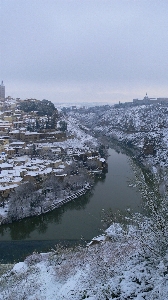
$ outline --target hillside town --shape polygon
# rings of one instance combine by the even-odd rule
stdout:
[[[167,160],[168,150],[168,109],[167,102],[161,103],[147,103],[142,105],[128,106],[111,106],[107,105],[92,107],[78,107],[64,108],[59,112],[47,99],[41,101],[33,99],[22,100],[8,98],[1,102],[1,136],[0,140],[1,154],[0,158],[1,166],[0,174],[1,188],[1,224],[16,221],[25,217],[44,213],[60,206],[67,202],[76,199],[90,189],[94,183],[94,177],[107,171],[107,148],[110,143],[118,145],[132,157],[141,169],[135,180],[135,185],[141,188],[148,214],[144,215],[138,213],[133,216],[128,209],[128,216],[124,216],[125,224],[111,221],[111,226],[100,236],[94,238],[86,247],[71,249],[58,247],[47,253],[34,253],[21,262],[7,268],[7,272],[1,276],[1,292],[0,299],[22,299],[26,294],[26,299],[38,299],[42,296],[46,299],[88,299],[92,300],[105,299],[159,299],[166,300],[168,293],[167,283],[168,267],[167,240],[168,228],[167,216],[168,166]],[[153,179],[149,184],[148,179],[144,174],[148,174]],[[48,109],[50,105],[52,113]],[[47,114],[45,109],[47,105]]]
[[[0,0],[0,26],[1,30],[0,45],[0,300],[168,300],[168,83],[168,1],[127,0],[50,0],[46,1],[42,0]]]
[[[164,101],[152,103],[148,100],[146,104],[129,107],[108,105],[78,108],[74,106],[67,108],[63,107],[60,111],[49,100],[28,99],[24,100],[1,97],[0,104],[0,201],[0,217],[1,224],[14,221],[29,216],[44,213],[57,207],[85,193],[93,184],[93,177],[107,171],[107,155],[108,141],[114,141],[127,149],[136,162],[151,173],[161,195],[166,194],[168,187],[168,166],[167,162],[168,148],[168,113],[167,98],[161,99]],[[23,195],[23,190],[28,190],[24,200],[16,201],[18,193]],[[30,192],[34,191],[33,198]]]
[[[96,139],[83,131],[73,118],[58,111],[50,101],[46,100],[28,99],[24,100],[8,98],[1,98],[0,105],[0,206],[0,218],[1,224],[11,222],[29,216],[44,213],[78,197],[83,194],[92,186],[94,176],[107,170],[107,164],[104,156],[100,150],[100,145]],[[26,191],[25,200],[23,191]],[[18,198],[18,194],[23,196]]]

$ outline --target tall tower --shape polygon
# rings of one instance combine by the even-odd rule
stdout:
[[[0,99],[3,98],[1,99],[5,99],[5,87],[3,83],[3,82],[2,80],[0,87]]]

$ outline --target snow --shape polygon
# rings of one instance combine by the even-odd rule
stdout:
[[[1,168],[3,169],[8,168],[13,168],[13,164],[9,164],[4,162],[4,163],[1,164]]]
[[[98,159],[102,162],[105,162],[105,159],[103,158]]]
[[[156,241],[152,232],[149,228],[142,225],[142,232],[134,226],[129,225],[126,230],[120,223],[114,223],[106,230],[104,235],[93,238],[86,248],[74,249],[56,249],[49,253],[43,254],[34,253],[23,262],[19,262],[9,271],[1,276],[0,281],[0,299],[19,299],[35,299],[78,300],[82,299],[99,300],[109,300],[113,299],[120,300],[132,299],[137,300],[153,300],[157,299],[164,300],[168,299],[168,250],[163,254],[154,255],[160,236]],[[159,174],[163,175],[159,183],[160,192],[165,193],[166,187],[167,175],[164,171],[168,165],[167,158],[168,130],[164,127],[168,125],[168,119],[167,108],[151,106],[149,107],[145,106],[135,107],[128,109],[112,109],[101,115],[94,113],[90,113],[84,116],[78,115],[78,120],[82,119],[86,121],[84,125],[71,116],[67,119],[68,129],[70,136],[66,141],[54,143],[54,145],[63,149],[69,148],[69,154],[73,153],[73,149],[80,153],[79,150],[90,149],[88,145],[97,146],[97,140],[90,135],[86,133],[88,124],[94,128],[95,132],[102,133],[110,137],[114,137],[118,140],[127,144],[131,142],[134,147],[142,154],[144,147],[145,137],[149,140],[155,139],[157,152],[155,156],[151,155],[141,157],[141,162],[151,170],[155,177],[160,179]],[[0,208],[0,214],[5,215],[4,211],[7,209],[7,203],[5,208]],[[143,193],[147,198],[151,195],[144,190]],[[152,249],[148,252],[148,242],[151,243]],[[40,172],[50,172],[52,168],[46,168],[46,170]],[[78,123],[82,124],[85,132],[81,129]],[[48,143],[45,146],[50,147]]]
[[[140,243],[137,243],[137,239],[133,227],[125,232],[121,229],[119,224],[114,224],[107,231],[109,239],[105,240],[104,236],[95,238],[102,242],[95,245],[91,245],[85,248],[68,249],[64,249],[57,248],[51,252],[42,254],[34,253],[30,256],[26,258],[24,262],[20,262],[14,265],[13,269],[2,275],[0,281],[0,298],[5,300],[14,299],[18,300],[22,299],[33,300],[37,299],[72,300],[88,299],[95,300],[100,300],[113,299],[120,300],[133,299],[139,300],[158,299],[166,300],[168,295],[168,274],[167,270],[168,262],[168,255],[164,257],[155,259],[151,257],[147,260],[144,255]],[[109,237],[115,235],[116,239],[115,241]],[[119,232],[119,240],[117,238]]]
[[[106,231],[107,235],[112,238],[118,238],[123,236],[123,230],[121,224],[117,223],[113,223]]]
[[[3,191],[7,190],[8,189],[13,189],[19,186],[17,185],[19,184],[9,184],[11,185],[0,186],[0,190]]]
[[[0,218],[6,217],[7,215],[8,207],[8,203],[5,203],[4,206],[4,208],[0,206]],[[0,220],[0,222],[1,222],[1,221]]]
[[[15,264],[13,268],[13,271],[19,273],[25,272],[27,270],[27,266],[25,262],[20,262],[16,264]]]

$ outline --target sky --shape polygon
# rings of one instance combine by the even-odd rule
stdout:
[[[47,99],[55,103],[75,103],[89,102],[114,103],[132,101],[133,98],[143,98],[147,92],[149,97],[168,97],[168,0],[161,0],[49,0],[0,0],[0,81],[3,80],[6,90],[6,96],[25,98]]]

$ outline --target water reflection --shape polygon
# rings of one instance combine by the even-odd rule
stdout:
[[[7,231],[9,233],[8,234],[11,238],[11,240],[20,240],[29,239],[32,232],[36,231],[39,235],[46,233],[49,224],[61,224],[63,214],[68,211],[78,210],[84,210],[89,202],[90,200],[91,195],[93,195],[93,191],[91,192],[87,192],[87,194],[76,199],[66,204],[61,207],[54,210],[46,214],[41,215],[36,217],[32,217],[21,220],[19,222],[15,222],[10,224],[2,225],[0,228],[0,235],[1,237],[6,236]]]
[[[136,189],[128,187],[128,179],[134,175],[128,161],[128,157],[117,147],[114,150],[109,148],[108,173],[103,175],[102,177],[98,176],[95,180],[95,185],[93,190],[73,201],[68,203],[57,209],[46,214],[40,216],[29,218],[11,224],[0,226],[0,240],[5,241],[18,240],[22,241],[29,240],[57,240],[80,239],[82,235],[87,241],[100,233],[102,228],[101,215],[102,209],[107,209],[112,208],[112,210],[123,209],[130,207],[134,210],[139,210],[141,199]]]

